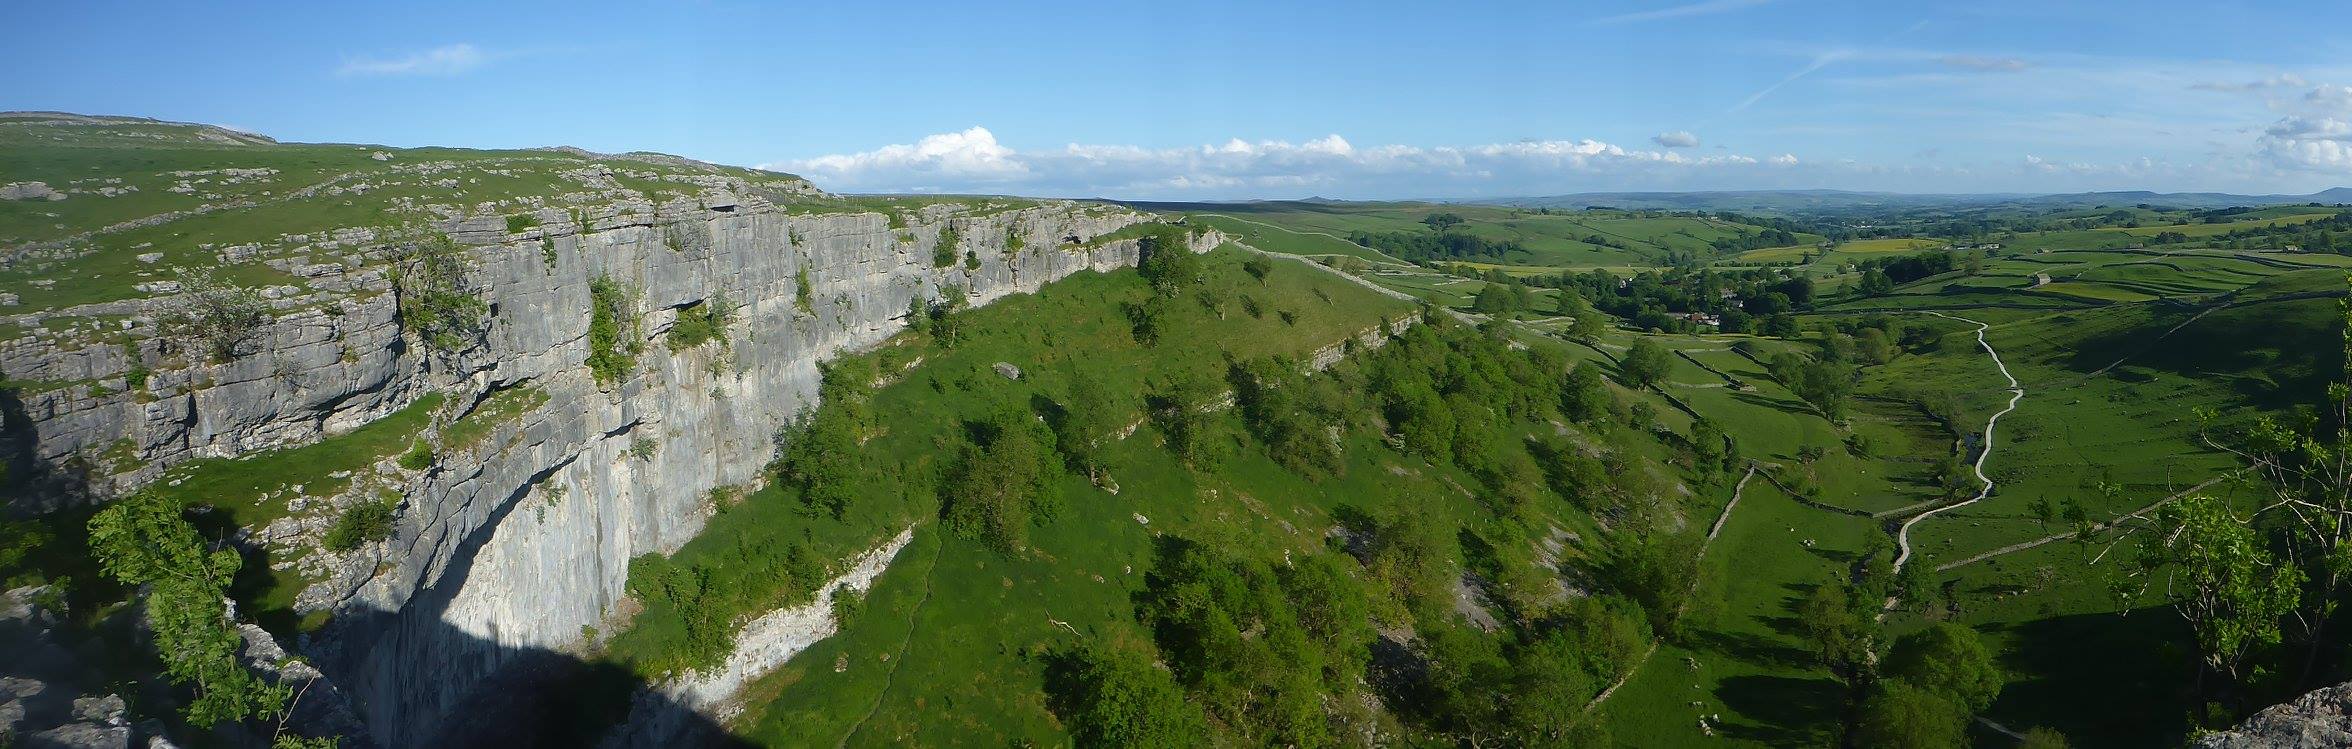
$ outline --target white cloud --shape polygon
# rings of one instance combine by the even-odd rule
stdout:
[[[2304,102],[2330,112],[2341,112],[2352,109],[2352,86],[2334,85],[2323,85],[2310,90],[2304,97]]]
[[[1687,131],[1673,131],[1659,134],[1651,138],[1652,142],[1660,146],[1670,148],[1687,148],[1699,146],[1700,142],[1698,137]]]
[[[976,126],[960,132],[930,135],[911,145],[891,145],[872,151],[854,154],[824,156],[801,163],[797,168],[815,174],[850,174],[880,172],[907,172],[984,179],[1007,179],[1025,173],[1028,167],[1013,158],[1013,152],[996,141],[992,132]]]
[[[490,57],[470,43],[455,43],[394,58],[348,58],[337,70],[337,75],[354,76],[456,75],[472,70],[486,63]]]
[[[1705,0],[1707,1],[1643,11],[1632,12],[1595,18],[1587,23],[1596,25],[1606,25],[1675,19],[1716,14],[1762,5],[1771,0]]]
[[[2280,87],[2291,88],[2306,85],[2305,79],[2290,73],[2249,81],[2222,82],[2218,81],[2202,81],[2191,83],[2188,88],[2196,90],[2223,92],[2248,92]]]
[[[1591,189],[1681,189],[1728,180],[1757,187],[1786,180],[1796,158],[1785,154],[1768,161],[1733,153],[1690,155],[1671,150],[1632,149],[1593,139],[1553,139],[1461,146],[1357,145],[1336,134],[1301,142],[1233,139],[1221,143],[1169,148],[1071,143],[1058,148],[1019,150],[1001,144],[988,129],[975,127],[866,151],[762,164],[766,168],[801,173],[827,189],[848,192],[953,192],[1144,198],[1156,197],[1405,196],[1433,197],[1547,193]]]
[[[2352,120],[2352,86],[2327,84],[2314,87],[2301,98],[2299,106],[2289,107],[2291,113],[2266,127],[2256,141],[2257,152],[2282,169],[2342,176],[2352,174]]]
[[[2017,72],[2027,70],[2032,65],[2024,60],[2012,57],[1990,57],[1971,55],[1948,55],[1938,59],[1939,63],[1951,67],[1983,72]]]

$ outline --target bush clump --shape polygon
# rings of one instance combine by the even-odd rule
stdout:
[[[665,338],[668,346],[674,353],[715,341],[724,346],[728,343],[726,327],[734,320],[735,304],[723,296],[715,296],[708,301],[682,310]]]
[[[398,301],[399,317],[404,328],[415,333],[431,347],[445,352],[460,350],[483,331],[486,322],[487,304],[476,295],[466,278],[472,264],[470,256],[445,235],[436,235],[433,239],[404,247],[396,254],[392,275]]]
[[[950,225],[942,229],[934,248],[934,267],[946,268],[955,265],[958,260],[957,248],[960,241],[960,235],[954,227]]]
[[[600,276],[591,281],[591,317],[588,337],[590,349],[586,361],[597,382],[608,385],[623,380],[635,369],[642,345],[636,312],[637,294],[635,290],[607,276]]]
[[[173,303],[160,322],[166,334],[189,342],[194,347],[202,349],[212,362],[225,362],[237,357],[239,347],[255,335],[268,318],[268,305],[255,290],[218,279],[211,269],[198,267],[175,268],[183,292]]]
[[[390,539],[393,530],[394,508],[390,501],[375,500],[361,503],[345,510],[329,530],[324,539],[325,548],[337,552],[349,552],[365,544]]]
[[[398,463],[401,467],[410,470],[423,470],[429,468],[437,462],[437,456],[430,446],[421,441],[414,444],[411,449],[399,458]]]
[[[1056,480],[1062,467],[1051,448],[1051,438],[1025,413],[1005,413],[981,423],[966,425],[972,439],[963,447],[960,458],[943,481],[943,512],[949,528],[960,536],[981,541],[1001,551],[1016,551],[1027,544],[1027,527],[1050,521],[1060,508]]]

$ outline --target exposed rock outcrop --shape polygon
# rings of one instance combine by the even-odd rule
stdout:
[[[2352,746],[2352,683],[2315,690],[2292,701],[2262,710],[2232,730],[2206,735],[2195,740],[2193,745],[2202,749],[2318,749]]]
[[[776,610],[745,624],[732,651],[719,667],[649,691],[634,701],[628,719],[601,743],[611,749],[644,746],[674,746],[704,738],[688,735],[696,725],[723,725],[743,710],[735,701],[741,689],[759,677],[782,666],[800,652],[838,631],[840,623],[834,619],[834,600],[845,591],[867,591],[913,537],[912,527],[853,561],[848,571],[828,582],[812,602]]]
[[[86,747],[91,749],[128,747],[134,737],[123,698],[119,696],[95,691],[103,687],[95,663],[58,642],[59,613],[42,604],[49,587],[23,587],[0,594],[0,664],[7,666],[0,670],[0,746]]]
[[[300,595],[300,610],[334,612],[331,622],[299,644],[382,746],[427,745],[481,684],[580,642],[587,628],[609,623],[622,599],[629,559],[650,552],[671,552],[696,534],[712,511],[711,490],[754,483],[772,451],[771,435],[816,399],[820,361],[881,342],[904,327],[911,303],[955,290],[979,305],[1080,272],[1134,265],[1139,242],[1104,237],[1148,218],[1127,210],[1075,203],[1005,205],[941,203],[902,213],[794,213],[762,196],[714,188],[691,200],[621,201],[574,213],[543,209],[526,222],[486,213],[440,226],[474,261],[469,279],[491,311],[486,336],[455,352],[431,352],[399,324],[397,299],[381,265],[333,269],[323,286],[348,291],[289,296],[232,362],[172,367],[159,341],[73,348],[23,341],[0,343],[10,378],[97,383],[24,395],[21,443],[44,465],[70,467],[104,446],[119,445],[137,467],[84,473],[90,494],[50,493],[34,509],[101,497],[157,479],[174,463],[316,441],[379,419],[431,392],[451,393],[449,414],[475,409],[494,393],[525,386],[546,394],[544,402],[418,471],[381,471],[402,498],[392,539],[344,554],[300,549],[312,585]],[[608,277],[635,292],[644,350],[636,369],[616,383],[599,383],[588,370],[591,280]],[[671,350],[663,338],[682,313],[723,299],[737,306],[722,342]],[[300,544],[329,518],[313,517],[259,534],[257,541]],[[154,315],[152,302],[105,302],[128,315]],[[1197,251],[1223,241],[1213,232],[1194,237]]]

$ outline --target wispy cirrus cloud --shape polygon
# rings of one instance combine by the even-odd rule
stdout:
[[[2021,72],[2032,66],[2023,59],[2012,57],[1994,57],[1959,54],[1943,56],[1937,60],[1940,64],[1950,67],[1981,72]]]
[[[2247,92],[2278,88],[2292,88],[2307,85],[2304,79],[2299,76],[2289,73],[2248,81],[2200,81],[2189,83],[2188,88],[2195,90],[2221,92]]]
[[[365,76],[445,76],[461,74],[478,68],[490,61],[491,56],[470,43],[455,43],[394,57],[369,57],[347,58],[336,70],[336,74],[344,77]]]
[[[1701,2],[1599,17],[1589,20],[1588,25],[1610,25],[1668,20],[1717,14],[1768,4],[1772,0],[1706,0]]]
[[[1816,56],[1811,62],[1788,76],[1752,94],[1731,108],[1730,112],[1742,111],[1764,99],[1783,87],[1814,73],[1834,63],[1852,56],[1850,51],[1834,50]]]

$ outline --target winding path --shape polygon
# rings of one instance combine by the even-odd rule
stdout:
[[[1406,267],[1419,267],[1376,249],[1343,237],[1325,232],[1294,229],[1232,215],[1216,213],[1200,213],[1205,217],[1221,218],[1304,236],[1320,236],[1361,248],[1383,259],[1375,262]]]
[[[1972,470],[1983,485],[1982,489],[1970,499],[1922,512],[1905,521],[1898,529],[1898,555],[1893,563],[1893,571],[1899,574],[1912,552],[1907,536],[1914,525],[1941,512],[1973,504],[1986,499],[1994,488],[1994,483],[1984,472],[1984,464],[1991,454],[1994,446],[1995,427],[2001,417],[2015,410],[2026,391],[2010,371],[1987,339],[1988,323],[1930,310],[1928,314],[1977,325],[1976,335],[1980,345],[1990,356],[2003,377],[2008,380],[2011,397],[2003,409],[1989,417],[1983,435],[1984,446],[1973,463]]]

